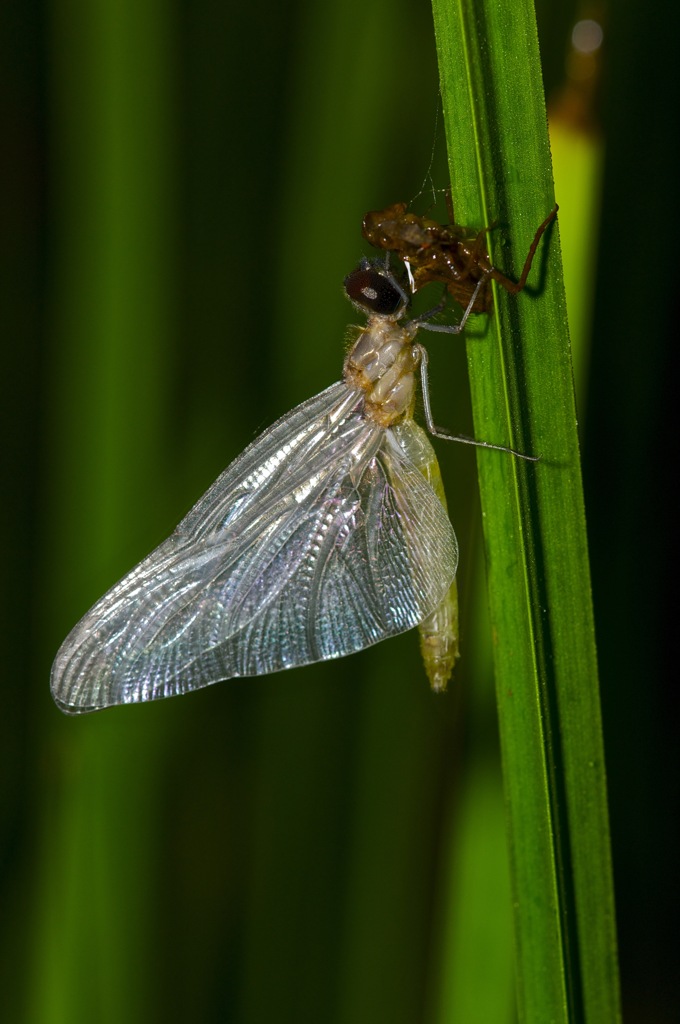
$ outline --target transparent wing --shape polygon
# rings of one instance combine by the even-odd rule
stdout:
[[[419,624],[443,598],[456,572],[457,544],[445,510],[423,474],[434,453],[423,432],[411,421],[388,431],[363,419],[363,394],[338,383],[285,416],[256,440],[224,472],[179,525],[172,535],[96,603],[66,639],[55,658],[51,682],[54,699],[65,712],[76,713],[175,695],[231,677],[258,675],[350,653]]]

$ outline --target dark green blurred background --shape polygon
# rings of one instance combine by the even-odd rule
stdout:
[[[69,628],[105,589],[163,538],[227,463],[274,418],[339,377],[345,326],[354,319],[339,285],[363,251],[359,225],[364,211],[416,194],[429,166],[437,103],[436,65],[429,7],[404,0],[335,4],[133,0],[51,3],[11,0],[1,7],[3,398],[3,695],[0,790],[0,991],[6,1020],[40,1024],[172,1020],[258,1022],[511,1021],[513,1017],[509,905],[491,675],[485,630],[473,453],[438,446],[451,514],[460,540],[463,656],[452,692],[438,700],[429,694],[412,634],[347,660],[261,679],[223,684],[187,698],[70,721],[55,711],[47,691],[51,659]],[[674,522],[670,505],[677,320],[677,7],[667,0],[644,10],[621,0],[608,8],[538,5],[547,92],[569,128],[590,145],[599,130],[606,145],[601,205],[570,257],[595,292],[578,340],[592,339],[589,380],[581,395],[586,490],[609,778],[626,1021],[676,1020],[674,936],[678,912],[673,825],[677,814]],[[564,64],[572,22],[591,13],[604,17],[605,39],[598,90],[567,116]],[[463,346],[434,340],[431,347],[437,419],[463,433],[470,429]],[[437,186],[446,184],[441,137],[433,171]],[[562,201],[563,239],[580,208]]]

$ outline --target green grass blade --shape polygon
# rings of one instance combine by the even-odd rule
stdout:
[[[607,805],[589,571],[568,331],[556,229],[543,240],[530,281],[542,283],[540,295],[497,295],[495,312],[480,338],[473,326],[467,350],[477,437],[543,456],[538,466],[497,453],[479,452],[478,465],[483,515],[506,798],[508,807],[520,1020],[612,1022],[620,1017]],[[535,229],[553,203],[550,156],[533,5],[529,2],[433,1],[456,221],[467,225],[500,224],[490,239],[494,264],[517,277]]]

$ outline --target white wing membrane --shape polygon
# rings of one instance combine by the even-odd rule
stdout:
[[[178,526],[172,535],[96,603],[61,645],[52,672],[52,693],[62,710],[73,713],[170,696],[232,677],[258,675],[348,654],[419,624],[440,603],[455,576],[458,549],[448,516],[422,472],[435,455],[422,430],[410,420],[387,431],[363,418],[363,394],[338,383],[293,410],[257,439],[223,473]]]

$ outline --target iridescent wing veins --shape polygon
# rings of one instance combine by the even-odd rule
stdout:
[[[410,420],[387,431],[363,418],[363,394],[339,382],[289,413],[258,438],[227,468],[168,538],[94,605],[61,645],[52,672],[52,691],[57,704],[70,714],[170,696],[233,677],[257,675],[348,654],[419,624],[444,597],[456,573],[457,545],[447,514],[422,472],[434,454],[422,430]]]

